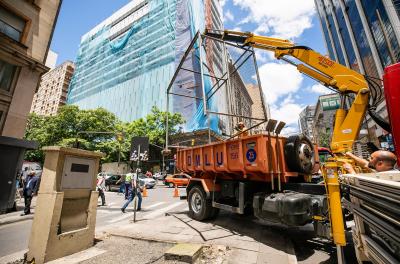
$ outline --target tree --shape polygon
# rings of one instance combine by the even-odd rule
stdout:
[[[157,107],[154,106],[149,114],[144,118],[139,119],[127,124],[126,131],[130,138],[134,136],[145,136],[149,137],[150,143],[161,146],[165,144],[166,130],[166,124],[167,112],[160,111]],[[169,128],[169,135],[174,134],[181,130],[184,123],[184,119],[182,115],[178,113],[173,114],[168,112]]]
[[[331,135],[330,133],[321,131],[319,135],[318,142],[319,142],[319,146],[323,147],[330,148]]]
[[[41,147],[55,145],[69,147],[74,147],[77,141],[79,143],[79,147],[83,149],[104,152],[106,155],[101,162],[110,162],[117,161],[120,154],[120,160],[128,160],[130,152],[130,141],[133,136],[148,136],[151,144],[161,145],[165,145],[165,125],[167,113],[161,111],[157,108],[153,107],[151,113],[145,117],[128,123],[123,123],[112,113],[102,108],[91,110],[80,110],[77,106],[67,105],[60,108],[56,116],[40,116],[33,114],[29,115],[25,137],[27,140],[34,140],[39,142],[39,149],[26,152],[25,160],[43,162],[45,158]],[[183,117],[179,114],[174,114],[168,113],[169,123],[169,133],[176,133],[184,122]],[[109,134],[83,133],[85,131],[91,131],[110,132]],[[121,133],[125,136],[119,141],[116,140],[116,135]]]
[[[34,140],[39,142],[39,149],[27,152],[25,158],[28,160],[42,162],[44,161],[43,151],[40,149],[44,146],[58,145],[59,146],[73,147],[76,141],[79,141],[81,148],[89,150],[99,150],[99,146],[103,150],[107,150],[105,160],[111,160],[110,156],[118,155],[114,153],[115,151],[113,147],[104,148],[104,142],[113,141],[114,134],[92,134],[88,133],[82,134],[81,131],[101,131],[116,132],[117,125],[121,123],[114,114],[104,109],[100,108],[93,110],[79,110],[78,106],[68,105],[60,108],[56,116],[39,116],[35,114],[31,114],[28,119],[27,129],[24,137],[29,140]]]

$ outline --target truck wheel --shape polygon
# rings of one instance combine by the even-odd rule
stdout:
[[[211,200],[206,199],[206,195],[204,191],[199,186],[195,186],[190,190],[188,198],[189,208],[189,216],[194,219],[200,221],[202,221],[212,217],[215,217],[218,212],[218,210],[215,211],[211,204]]]
[[[295,135],[288,138],[284,147],[285,160],[290,170],[302,173],[309,174],[311,173],[314,166],[314,156],[313,145],[309,138],[301,134],[299,135]]]
[[[171,181],[171,183],[169,183],[169,187],[172,188],[174,187],[174,185]]]

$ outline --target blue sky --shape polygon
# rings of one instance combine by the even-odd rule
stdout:
[[[323,54],[327,54],[313,0],[225,0],[220,2],[223,7],[225,29],[248,31],[261,35],[285,38],[301,45],[306,45]],[[271,108],[272,118],[284,121],[288,124],[285,132],[290,133],[297,130],[297,121],[299,112],[308,104],[315,104],[319,95],[327,91],[313,80],[299,73],[295,67],[276,60],[266,51],[258,51],[257,56],[261,82],[265,96]],[[126,4],[131,0],[86,0],[82,1],[74,0],[64,0],[61,9],[50,48],[58,54],[58,65],[68,59],[74,61],[78,50],[81,36]]]

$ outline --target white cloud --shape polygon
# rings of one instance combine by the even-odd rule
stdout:
[[[255,53],[257,61],[257,63],[261,64],[266,63],[266,62],[274,59],[274,56],[272,52],[267,52],[263,50],[255,49]]]
[[[254,33],[258,35],[262,35],[268,33],[270,31],[270,27],[267,25],[269,24],[263,23],[261,24],[260,24],[254,32]]]
[[[272,36],[291,39],[300,36],[304,30],[310,28],[312,25],[311,21],[315,13],[314,0],[278,0],[280,1],[272,0],[233,0],[233,4],[249,12],[249,15],[239,23],[253,22],[259,25],[258,31],[262,33],[264,32],[269,35]]]
[[[281,96],[288,96],[292,93],[295,93],[300,87],[303,80],[303,76],[298,72],[296,68],[291,65],[287,64],[267,63],[259,67],[259,72],[261,83],[265,96],[267,103],[274,104]]]
[[[233,31],[242,31],[242,28],[238,26],[236,26],[236,27],[231,30]]]
[[[226,0],[219,0],[220,6],[222,7],[226,4]]]
[[[285,122],[288,126],[296,126],[299,119],[299,115],[302,110],[303,110],[304,106],[299,104],[293,103],[282,103],[278,105],[272,105],[271,108],[271,117],[274,119]]]
[[[308,89],[311,92],[318,94],[323,94],[323,95],[332,93],[333,92],[324,86],[320,84],[316,84],[312,86]]]
[[[298,126],[294,126],[294,125],[292,126],[287,126],[282,130],[281,134],[286,135],[284,136],[288,136],[299,133],[300,131]]]
[[[227,10],[224,14],[224,19],[226,19],[226,21],[233,21],[234,17],[230,10]]]

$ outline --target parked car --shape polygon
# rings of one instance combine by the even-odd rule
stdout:
[[[141,186],[145,186],[149,189],[154,188],[154,187],[156,184],[156,180],[155,180],[152,178],[146,177],[145,175],[141,174],[139,174],[139,178],[140,184]]]
[[[158,172],[154,174],[153,177],[154,179],[163,181],[167,175],[166,172]]]
[[[164,184],[172,188],[173,187],[176,185],[177,186],[187,186],[191,177],[187,174],[183,173],[177,173],[179,174],[169,175],[167,176],[164,181]]]
[[[42,168],[40,164],[36,162],[32,162],[24,161],[22,165],[22,171],[25,171],[25,168],[28,168],[28,171],[33,171],[35,172],[35,176],[40,177],[41,177],[42,173]]]
[[[110,175],[112,174],[108,174],[105,181],[106,191],[119,191],[120,185],[120,183],[117,184],[117,183],[121,178],[123,175],[116,174]]]
[[[97,177],[100,177],[105,176],[106,179],[110,178],[111,176],[116,175],[115,173],[107,172],[101,172],[97,174]]]

